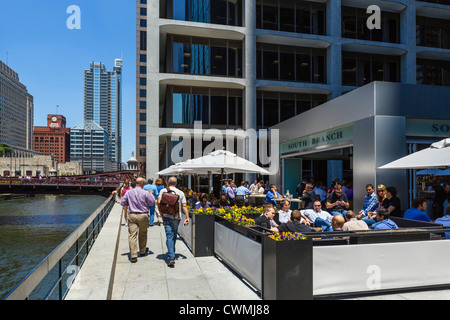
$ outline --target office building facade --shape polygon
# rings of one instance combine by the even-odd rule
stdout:
[[[47,127],[34,126],[34,150],[41,153],[43,155],[54,155],[58,163],[65,163],[70,161],[70,128],[66,128],[66,120],[65,116],[52,114],[47,116]]]
[[[122,59],[115,59],[113,71],[108,71],[103,63],[92,62],[89,69],[84,71],[84,121],[93,121],[106,131],[105,132],[108,134],[111,145],[108,157],[117,164],[115,170],[119,170],[121,161],[122,147]]]
[[[450,54],[449,23],[450,2],[446,0],[421,1],[409,0],[396,1],[366,0],[321,0],[303,1],[241,0],[231,1],[209,0],[198,1],[172,0],[146,0],[149,10],[138,10],[145,17],[146,38],[147,48],[146,66],[138,78],[145,78],[146,116],[137,122],[137,137],[145,137],[144,144],[137,143],[141,154],[146,154],[147,176],[154,177],[158,171],[172,164],[172,150],[180,140],[171,136],[175,130],[193,134],[195,121],[202,121],[203,131],[214,128],[225,134],[227,129],[267,129],[371,82],[377,81],[444,86],[450,86]],[[366,22],[377,15],[377,11],[366,11],[372,4],[380,8],[379,17],[380,29],[370,29]],[[256,146],[246,144],[245,157],[257,152]],[[334,163],[328,163],[329,168],[335,167]]]
[[[111,157],[111,145],[108,133],[94,121],[84,121],[83,124],[72,127],[70,133],[70,138],[71,142],[70,147],[70,156],[71,162],[77,162],[81,163],[83,174],[91,174],[114,171],[117,171],[116,167],[116,163]]]
[[[33,119],[34,111],[33,96],[28,93],[26,86],[19,81],[19,75],[4,63],[0,60],[0,143],[5,143],[24,150],[33,150]]]

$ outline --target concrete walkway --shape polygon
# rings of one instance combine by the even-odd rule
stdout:
[[[120,224],[121,207],[116,203],[94,246],[81,270],[67,295],[66,300],[181,300],[261,300],[260,296],[249,286],[215,257],[207,257],[195,258],[180,237],[176,244],[176,263],[174,268],[167,267],[165,260],[166,248],[164,227],[156,225],[148,229],[148,246],[150,250],[149,254],[143,257],[138,257],[138,263],[131,263],[129,259],[128,228]],[[116,244],[114,237],[118,238],[117,250],[115,263],[110,259],[105,257],[105,252],[114,258],[112,250]]]

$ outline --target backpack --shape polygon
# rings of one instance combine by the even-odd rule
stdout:
[[[178,214],[179,210],[179,195],[178,195],[174,192],[176,191],[170,190],[170,187],[167,187],[167,192],[162,193],[160,202],[158,206],[159,212],[162,214],[170,215],[175,216]]]

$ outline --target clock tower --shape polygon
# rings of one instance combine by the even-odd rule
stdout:
[[[48,115],[47,118],[47,124],[50,129],[54,129],[59,130],[57,129],[62,129],[66,128],[66,119],[64,116],[60,115]]]

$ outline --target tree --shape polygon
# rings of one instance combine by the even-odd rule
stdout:
[[[13,150],[6,144],[2,143],[1,143],[0,144],[0,156],[2,157],[7,156],[5,155]]]

